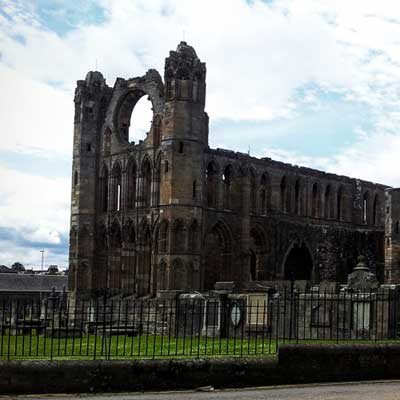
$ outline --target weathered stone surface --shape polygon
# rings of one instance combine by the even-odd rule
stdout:
[[[144,76],[130,79],[119,78],[111,89],[100,72],[89,72],[85,80],[78,81],[75,97],[75,112],[70,247],[70,290],[79,297],[95,296],[102,293],[144,296],[167,290],[202,291],[213,290],[217,281],[237,281],[245,287],[248,282],[285,281],[325,281],[345,283],[360,254],[364,254],[369,268],[382,283],[384,272],[385,226],[385,186],[262,158],[258,159],[247,154],[209,147],[208,115],[205,111],[206,87],[206,67],[191,46],[181,41],[176,51],[171,52],[165,63],[164,83],[156,70],[149,70]],[[135,104],[143,96],[148,96],[153,106],[153,120],[146,139],[136,144],[128,142],[130,117]],[[393,282],[400,278],[396,273],[400,257],[394,237],[389,250],[387,246],[386,281]],[[390,215],[397,213],[397,207],[391,206]]]
[[[18,361],[0,362],[0,393],[5,394],[70,393],[107,392],[132,392],[150,390],[192,389],[200,386],[211,385],[217,388],[261,386],[292,383],[388,379],[398,379],[400,375],[400,346],[395,344],[384,345],[280,345],[278,358],[249,358],[176,360],[104,361]]]
[[[358,259],[358,263],[356,267],[352,273],[348,277],[348,288],[354,290],[362,290],[366,291],[377,290],[379,285],[375,275],[371,273],[368,267],[366,266],[364,257],[360,256]]]

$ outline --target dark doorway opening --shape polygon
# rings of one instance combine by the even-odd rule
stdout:
[[[285,280],[311,280],[311,278],[313,267],[313,263],[312,258],[310,252],[306,246],[302,243],[300,244],[295,244],[291,249],[289,253],[286,258],[284,272],[285,270]]]

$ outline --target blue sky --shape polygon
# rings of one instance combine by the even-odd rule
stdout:
[[[207,65],[207,111],[210,116],[210,145],[268,157],[396,186],[400,185],[400,170],[397,166],[400,143],[399,125],[400,79],[400,4],[394,1],[302,0],[218,0],[75,0],[0,0],[0,119],[2,123],[0,147],[0,264],[8,265],[17,260],[31,266],[40,266],[40,249],[45,249],[45,265],[55,263],[67,267],[73,110],[73,93],[76,82],[98,65],[111,87],[117,77],[141,76],[150,68],[157,68],[162,75],[164,59],[184,36]],[[147,130],[150,118],[144,103],[135,110],[134,118],[140,135]]]

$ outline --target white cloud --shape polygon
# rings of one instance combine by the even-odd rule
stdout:
[[[245,121],[296,117],[305,104],[314,104],[317,113],[320,93],[340,93],[347,102],[361,102],[369,107],[370,117],[377,124],[358,137],[355,145],[340,152],[333,148],[331,158],[308,157],[276,148],[268,151],[268,156],[339,173],[395,185],[400,184],[397,160],[400,147],[399,133],[400,75],[400,3],[390,0],[375,1],[321,0],[278,0],[271,2],[236,0],[202,1],[174,0],[99,0],[98,4],[104,8],[106,19],[97,25],[87,23],[87,18],[63,35],[55,33],[38,21],[35,3],[2,1],[2,9],[11,19],[0,16],[0,119],[2,123],[0,150],[70,155],[72,142],[73,104],[73,90],[77,79],[83,79],[87,71],[95,68],[96,60],[109,85],[113,86],[116,76],[129,77],[143,75],[148,68],[157,68],[162,76],[164,59],[182,38],[183,29],[189,44],[194,46],[200,58],[207,63],[207,107],[211,124],[227,119]],[[12,226],[29,236],[29,240],[57,244],[68,229],[69,199],[69,180],[41,178],[0,167],[2,191],[0,195],[0,226]],[[149,118],[145,113],[135,121],[139,131],[148,130]],[[311,83],[322,91],[306,90],[302,99],[296,90]],[[255,135],[250,147],[259,148],[264,137]],[[60,0],[60,16],[64,9]]]
[[[53,245],[61,244],[61,236],[68,237],[69,225],[69,219],[70,179],[58,178],[53,179],[31,175],[27,173],[23,173],[4,167],[0,165],[1,194],[0,199],[0,228],[15,231],[20,240],[28,242],[33,246],[37,244],[49,245],[48,256],[65,263],[66,255],[57,256],[52,252]],[[4,243],[4,239],[0,238],[0,243],[1,252],[0,263],[16,261],[16,256],[21,256],[22,246],[16,242]],[[39,251],[31,249],[27,243],[25,256],[19,261],[32,263],[37,262]]]
[[[400,171],[398,167],[400,144],[400,136],[396,134],[386,132],[380,133],[375,132],[369,135],[360,135],[359,140],[355,144],[335,153],[330,157],[315,157],[305,156],[297,152],[278,148],[271,148],[261,151],[258,156],[266,156],[273,159],[296,165],[301,165],[337,174],[384,184],[395,187],[400,187]]]
[[[71,94],[53,87],[24,75],[23,71],[14,70],[0,63],[0,119],[2,123],[2,129],[0,145],[0,150],[42,153],[50,152],[52,154],[72,154],[73,114],[73,98]]]
[[[243,0],[193,1],[106,0],[98,2],[105,7],[107,19],[99,25],[82,25],[62,37],[30,21],[36,19],[19,18],[16,23],[5,23],[1,35],[2,59],[23,75],[42,82],[56,82],[62,87],[69,90],[68,95],[72,99],[72,89],[77,79],[83,78],[88,70],[94,68],[96,60],[111,86],[117,76],[129,77],[143,74],[148,67],[156,67],[163,74],[163,60],[180,39],[184,29],[189,42],[195,46],[201,59],[208,63],[208,98],[207,107],[213,122],[219,118],[242,119],[269,119],[292,115],[294,105],[291,101],[295,90],[308,82],[313,82],[329,89],[341,88],[354,98],[385,106],[389,100],[387,84],[398,82],[400,68],[395,62],[399,57],[395,40],[400,30],[400,25],[387,21],[400,13],[399,6],[392,2],[383,2],[385,6],[377,6],[372,2],[363,2],[362,10],[352,2],[317,2],[309,0],[277,1],[271,5],[260,1],[247,2]],[[26,45],[13,40],[15,34],[25,37]],[[19,17],[22,12],[18,9],[10,13]],[[371,50],[380,51],[380,55],[371,56]]]

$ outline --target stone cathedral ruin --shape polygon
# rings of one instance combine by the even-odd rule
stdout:
[[[152,68],[144,76],[128,79],[118,78],[113,87],[109,87],[100,71],[89,72],[84,80],[78,80],[74,100],[75,106],[70,247],[69,290],[77,298],[93,298],[102,294],[143,297],[168,292],[194,291],[203,292],[213,290],[218,282],[229,282],[243,292],[255,287],[266,287],[282,281],[327,282],[345,283],[360,254],[365,256],[367,266],[380,283],[400,283],[400,191],[387,186],[297,166],[223,149],[209,147],[208,115],[205,111],[206,93],[206,67],[191,46],[183,41],[165,60],[164,79]],[[153,112],[151,127],[146,138],[138,143],[129,142],[130,117],[136,104],[144,95],[149,97]]]

